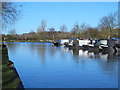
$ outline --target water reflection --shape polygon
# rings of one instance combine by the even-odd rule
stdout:
[[[119,52],[115,53],[110,53],[112,52],[107,53],[99,52],[101,51],[96,51],[92,52],[88,50],[85,50],[74,48],[71,49],[71,47],[69,50],[73,55],[75,58],[80,58],[78,57],[87,58],[95,58],[93,59],[98,58],[101,60],[103,60],[109,62],[113,62],[111,61],[117,62],[119,57],[120,57],[120,53]]]
[[[95,87],[98,88],[102,87],[113,88],[118,86],[117,83],[118,76],[117,75],[118,59],[120,56],[118,53],[114,54],[112,53],[108,53],[108,54],[96,51],[93,52],[85,50],[81,50],[74,48],[60,47],[56,47],[51,43],[5,43],[8,45],[9,51],[9,55],[10,59],[14,61],[16,67],[21,79],[22,79],[25,88],[50,88],[66,88],[64,87],[71,88],[87,88],[85,87],[91,88]]]
[[[119,53],[114,54],[116,53],[109,53],[105,54],[107,53],[97,52],[99,51],[95,52],[97,51],[91,52],[90,50],[90,52],[86,50],[85,51],[83,50],[79,50],[75,48],[71,48],[73,49],[69,49],[73,55],[74,59],[77,64],[80,63],[80,64],[84,62],[84,66],[86,61],[87,63],[89,60],[94,61],[95,61],[96,64],[99,65],[103,72],[106,73],[106,71],[109,71],[112,76],[112,74],[116,75],[117,72],[118,74],[118,63],[112,63],[114,62],[118,62],[119,61],[118,57],[119,59],[120,55]]]

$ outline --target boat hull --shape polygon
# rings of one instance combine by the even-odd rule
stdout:
[[[61,44],[56,42],[57,43],[53,43],[55,47],[56,46],[61,46]]]

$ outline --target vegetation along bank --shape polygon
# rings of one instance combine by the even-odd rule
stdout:
[[[19,88],[23,89],[24,87],[17,72],[14,66],[14,63],[13,62],[9,60],[8,54],[8,50],[6,46],[6,45],[3,44],[2,47],[2,88],[5,89],[10,88],[14,88],[19,89]]]

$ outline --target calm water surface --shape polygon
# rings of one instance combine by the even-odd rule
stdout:
[[[90,52],[81,50],[77,50],[61,47],[56,47],[51,43],[43,43],[23,42],[17,42],[15,43],[6,43],[8,46],[9,53],[9,57],[14,63],[20,77],[25,88],[117,88],[118,86],[118,60],[119,56],[110,54],[104,54],[96,52]]]

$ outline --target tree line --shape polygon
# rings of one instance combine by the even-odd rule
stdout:
[[[20,35],[17,34],[15,29],[11,30],[10,29],[7,35],[2,34],[2,40],[53,40],[62,39],[77,38],[86,39],[90,38],[97,39],[108,39],[112,37],[120,37],[120,28],[118,26],[118,16],[116,11],[115,13],[111,13],[106,16],[102,17],[99,21],[98,25],[96,27],[92,27],[88,24],[84,23],[80,24],[78,24],[78,22],[75,23],[71,29],[72,30],[68,30],[66,25],[64,24],[59,27],[59,30],[57,30],[53,27],[47,28],[47,22],[44,20],[42,20],[36,32],[32,31],[28,33],[24,33]],[[8,22],[8,25],[15,22],[18,15],[17,14],[19,13],[18,9],[14,8],[14,5],[11,3],[3,3],[2,6],[2,12],[3,20],[4,24],[3,27],[5,26],[5,28]]]

